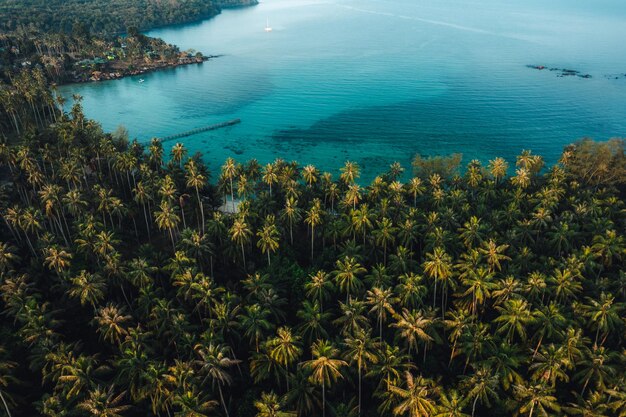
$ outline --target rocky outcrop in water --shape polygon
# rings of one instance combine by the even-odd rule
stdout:
[[[556,72],[556,76],[561,78],[564,77],[576,77],[588,79],[593,77],[589,74],[584,74],[577,70],[563,68],[549,67],[551,68],[541,65],[527,65],[527,67],[532,69],[539,70],[544,70],[552,72]]]

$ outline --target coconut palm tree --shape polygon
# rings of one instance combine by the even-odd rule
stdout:
[[[552,414],[547,411],[559,412],[561,408],[553,394],[554,390],[548,387],[544,384],[539,384],[535,385],[515,385],[515,392],[516,396],[521,402],[519,413],[524,415],[528,412],[527,417],[532,417],[535,411],[542,417],[547,417]]]
[[[231,240],[236,243],[240,245],[241,251],[242,252],[243,268],[245,271],[246,267],[246,262],[244,245],[249,241],[252,232],[242,215],[235,219],[233,224],[230,229]]]
[[[336,284],[341,291],[346,293],[346,303],[348,302],[348,298],[362,288],[363,284],[359,277],[368,271],[358,263],[355,258],[347,257],[347,256],[342,260],[337,260],[335,264],[336,269],[333,273]]]
[[[275,224],[275,219],[273,215],[269,215],[266,217],[264,226],[256,233],[258,238],[257,245],[263,253],[267,254],[268,266],[271,266],[270,253],[276,252],[279,247],[279,233],[277,228]]]
[[[406,389],[396,385],[390,385],[388,389],[390,393],[399,399],[399,404],[393,410],[393,414],[400,416],[408,414],[411,417],[430,417],[436,410],[434,399],[432,398],[434,393],[433,382],[421,376],[414,376],[407,370],[405,377]]]
[[[175,232],[180,222],[180,218],[177,213],[178,209],[169,202],[168,200],[164,199],[159,206],[159,210],[155,211],[155,220],[159,229],[163,230],[167,230],[169,234],[172,246],[175,251],[176,244],[175,237]]]
[[[268,393],[262,393],[260,400],[254,402],[254,406],[256,407],[258,411],[255,417],[296,417],[298,413],[290,411],[283,411],[284,406],[284,399],[280,398],[272,392]]]
[[[269,356],[281,366],[285,369],[285,372],[287,391],[289,391],[289,381],[290,377],[289,372],[289,366],[298,360],[302,352],[301,348],[299,346],[300,337],[292,334],[291,328],[286,327],[277,328],[277,334],[275,338],[268,340],[267,345]]]
[[[496,388],[498,382],[498,378],[490,369],[485,366],[481,366],[475,371],[473,375],[464,377],[462,379],[462,386],[464,386],[467,393],[466,396],[469,399],[473,398],[472,407],[472,417],[474,416],[477,403],[480,399],[481,402],[489,407],[490,403],[489,399],[492,398],[497,400],[499,397]]]
[[[236,174],[237,166],[233,158],[228,157],[226,161],[222,168],[222,177],[230,182],[230,187],[231,201],[233,213],[235,211],[234,200],[234,193],[233,180]]]
[[[216,345],[211,343],[207,346],[197,345],[194,348],[198,358],[195,362],[199,369],[200,374],[205,376],[205,381],[210,379],[213,387],[217,386],[221,402],[227,417],[229,417],[228,409],[225,402],[222,390],[222,386],[232,384],[233,379],[229,373],[227,369],[241,362],[242,361],[229,357],[229,353],[230,349],[226,346],[222,345]]]
[[[349,364],[356,363],[357,365],[358,377],[358,415],[361,416],[362,373],[363,371],[367,371],[369,366],[378,362],[378,356],[376,355],[378,344],[372,340],[370,332],[359,331],[352,337],[348,337],[343,341],[346,349],[343,356]]]
[[[391,288],[383,289],[376,287],[375,286],[372,290],[368,290],[366,294],[366,303],[371,306],[370,313],[375,313],[377,316],[379,327],[379,337],[382,341],[383,335],[383,323],[386,319],[387,313],[394,315],[395,311],[393,305],[397,300],[394,296]]]
[[[126,392],[122,392],[118,394],[114,393],[114,387],[110,386],[108,390],[98,387],[88,392],[88,398],[77,405],[77,409],[85,411],[89,415],[95,417],[121,417],[123,412],[129,409],[130,406],[120,404],[124,398]]]
[[[206,186],[207,177],[204,175],[196,165],[196,162],[191,158],[186,165],[186,187],[194,189],[196,193],[196,197],[200,211],[201,217],[201,232],[204,233],[205,229],[205,220],[204,205],[202,199],[200,195],[200,190],[204,189]]]
[[[317,384],[322,386],[322,405],[323,417],[325,417],[325,409],[326,401],[325,397],[326,387],[330,387],[333,382],[344,377],[341,375],[341,368],[348,365],[345,361],[337,358],[339,351],[329,342],[325,340],[318,340],[312,345],[311,350],[313,359],[302,363],[303,366],[311,370],[312,374],[311,378]]]
[[[448,395],[445,391],[441,391],[440,398],[440,404],[437,408],[437,410],[433,417],[470,417],[469,414],[464,413],[463,411],[466,405],[466,399],[461,396],[458,391],[452,389]]]
[[[322,216],[321,201],[318,199],[314,199],[311,207],[306,213],[305,220],[304,218],[305,223],[309,225],[311,229],[311,258],[313,261],[314,252],[315,228],[322,223]]]
[[[298,201],[292,197],[286,199],[285,206],[281,213],[281,218],[287,219],[289,226],[290,238],[290,242],[293,246],[293,224],[301,220],[302,217],[300,208],[298,208]]]
[[[334,289],[334,285],[330,279],[329,274],[322,270],[321,270],[309,276],[309,280],[305,284],[306,295],[312,299],[317,299],[319,302],[320,309],[323,313],[323,302],[329,298]]]

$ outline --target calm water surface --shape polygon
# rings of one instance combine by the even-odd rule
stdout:
[[[123,124],[140,142],[236,118],[243,120],[240,125],[182,139],[191,152],[201,151],[215,170],[228,155],[243,161],[254,157],[265,163],[279,157],[335,171],[347,158],[360,163],[367,179],[397,160],[408,166],[413,153],[436,154],[463,152],[466,162],[474,157],[485,160],[499,155],[511,159],[523,149],[530,149],[554,163],[565,144],[584,136],[600,139],[626,135],[626,48],[626,3],[620,0],[510,0],[267,0],[255,7],[226,11],[209,21],[160,29],[147,33],[182,47],[222,56],[205,63],[103,83],[66,86],[61,90],[65,95],[82,94],[87,115],[101,122],[106,131]],[[574,69],[593,75],[591,79],[556,77],[557,73],[526,68],[527,63]],[[273,32],[263,31],[268,18]]]

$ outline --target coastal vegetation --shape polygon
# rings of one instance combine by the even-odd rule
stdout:
[[[0,32],[11,32],[24,28],[32,28],[49,33],[70,33],[77,22],[84,25],[87,30],[94,33],[111,35],[123,33],[130,27],[135,27],[141,30],[147,30],[155,27],[200,20],[216,16],[223,8],[256,4],[257,0],[170,0],[166,1],[150,0],[0,0]]]
[[[107,38],[90,34],[83,26],[77,25],[71,34],[21,30],[8,35],[0,36],[0,76],[7,82],[15,73],[19,73],[22,69],[40,68],[48,80],[58,83],[96,81],[119,78],[129,75],[134,75],[160,68],[203,62],[206,58],[199,52],[191,50],[181,52],[178,47],[168,44],[161,39],[148,37],[131,28],[127,36]]]
[[[147,37],[139,32],[161,26],[210,18],[218,14],[222,8],[244,6],[257,4],[256,0],[171,0],[166,2],[150,0],[79,0],[0,0],[0,81],[7,81],[17,70],[38,68],[43,69],[48,80],[58,83],[96,81],[119,78],[129,75],[134,75],[161,68],[202,62],[208,58],[196,51],[180,51],[178,47],[167,43],[160,39]]]
[[[626,268],[626,161],[624,139],[596,142],[586,139],[567,147],[557,165],[546,167],[541,157],[525,150],[514,160],[471,161],[461,169],[461,156],[415,158],[412,175],[396,162],[367,185],[359,181],[361,167],[348,161],[337,174],[279,159],[267,164],[229,160],[212,173],[201,157],[177,143],[167,150],[158,139],[145,144],[130,140],[123,130],[109,134],[83,115],[79,96],[68,113],[59,110],[40,73],[25,71],[3,92],[0,155],[0,311],[0,414],[18,416],[351,416],[626,416]]]

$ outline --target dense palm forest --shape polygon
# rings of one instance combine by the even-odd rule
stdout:
[[[598,143],[586,139],[567,148],[556,166],[545,167],[542,158],[524,150],[516,160],[470,161],[462,171],[457,170],[460,157],[415,159],[412,176],[396,163],[369,184],[359,182],[360,166],[348,161],[337,174],[279,159],[270,164],[229,160],[211,173],[199,155],[189,155],[183,144],[129,141],[124,133],[107,134],[82,114],[79,96],[69,113],[59,111],[49,90],[35,84],[22,101],[12,100],[0,147],[1,194],[0,199],[0,416],[186,416],[412,416],[626,416],[626,357],[625,344],[626,258],[625,161],[623,140]]]
[[[90,32],[113,34],[125,32],[128,27],[134,27],[143,30],[170,24],[182,23],[209,18],[218,14],[222,8],[227,7],[256,4],[257,0],[170,0],[166,1],[156,0],[0,0],[0,31],[14,31],[22,27],[32,27],[47,32],[70,32],[77,22],[83,23]]]

